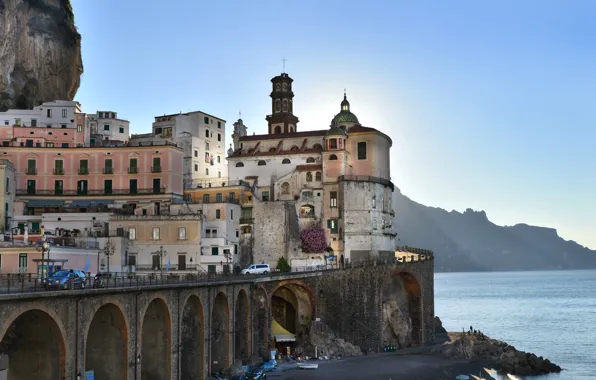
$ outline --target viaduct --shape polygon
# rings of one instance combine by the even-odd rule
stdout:
[[[391,339],[385,332],[389,313],[385,312],[386,304],[397,297],[405,300],[412,326],[411,342],[417,346],[434,340],[434,298],[433,261],[432,257],[412,262],[369,262],[347,268],[305,273],[291,273],[253,278],[233,278],[202,283],[14,294],[0,296],[0,362],[8,356],[8,380],[60,380],[83,379],[85,371],[93,369],[98,380],[168,380],[205,379],[209,374],[230,366],[237,359],[245,359],[252,355],[264,356],[274,342],[269,330],[274,318],[294,333],[304,321],[320,320],[326,324],[340,337],[363,348],[376,348]]]

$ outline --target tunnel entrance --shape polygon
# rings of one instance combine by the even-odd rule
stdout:
[[[247,293],[242,289],[238,294],[235,309],[235,343],[234,345],[235,351],[234,355],[236,359],[244,359],[249,357],[249,306]]]
[[[65,375],[65,344],[60,329],[51,316],[41,310],[30,310],[22,314],[12,322],[4,335],[0,344],[0,352],[7,354],[9,358],[8,375],[7,380],[20,380],[29,379],[44,380],[63,379]]]
[[[171,350],[170,319],[168,309],[166,303],[161,299],[154,299],[149,305],[145,313],[143,320],[142,337],[142,346],[141,351],[142,355],[141,364],[141,380],[166,380],[170,379],[171,367]]]
[[[203,378],[204,366],[204,332],[203,334],[204,327],[203,310],[199,298],[195,296],[191,296],[184,307],[182,319],[181,346],[181,379],[199,379]]]
[[[382,334],[383,344],[393,344],[401,348],[411,346],[420,346],[423,342],[421,288],[419,283],[412,274],[405,272],[400,272],[393,275],[389,281],[385,284],[383,291],[382,307],[383,323]]]
[[[127,379],[127,337],[128,337],[125,320],[119,308],[113,304],[105,304],[95,314],[89,328],[86,342],[85,359],[85,366],[86,370],[94,370],[94,374],[98,379],[113,380]]]
[[[271,327],[276,346],[282,354],[286,354],[287,347],[292,347],[297,343],[299,345],[308,333],[313,316],[312,314],[313,306],[312,300],[310,294],[305,286],[298,284],[291,283],[282,285],[273,292],[271,299],[271,311],[274,322]]]
[[[211,373],[218,373],[229,366],[229,313],[229,309],[227,297],[222,293],[218,293],[214,301],[212,314],[211,333]]]

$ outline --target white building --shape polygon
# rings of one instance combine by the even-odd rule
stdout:
[[[92,146],[98,146],[102,144],[98,141],[112,141],[129,142],[129,121],[127,120],[119,119],[117,113],[112,111],[98,111],[94,114],[87,114],[87,124],[91,133],[90,144]]]
[[[76,128],[75,118],[75,114],[82,113],[81,106],[78,102],[74,101],[55,100],[51,102],[46,102],[31,110],[10,109],[5,112],[0,112],[0,121],[2,126],[21,126],[32,127],[55,128]]]

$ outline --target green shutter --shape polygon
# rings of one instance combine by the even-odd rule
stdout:
[[[218,253],[219,247],[212,247],[212,255],[218,255]]]

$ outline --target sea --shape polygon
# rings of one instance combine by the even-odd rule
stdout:
[[[567,271],[495,272],[460,273],[435,273],[435,313],[448,331],[467,331],[471,326],[492,338],[503,340],[521,350],[534,353],[550,360],[565,369],[559,374],[529,377],[533,380],[596,380],[596,270]]]

